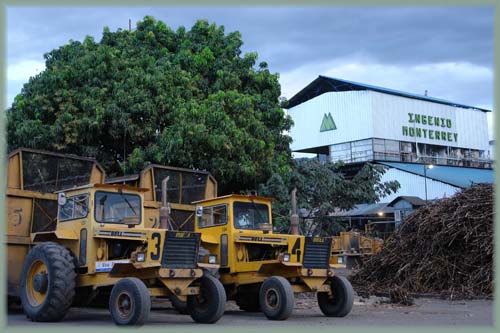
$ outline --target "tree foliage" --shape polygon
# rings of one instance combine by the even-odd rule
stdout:
[[[293,161],[292,172],[283,177],[275,173],[265,184],[260,186],[259,194],[265,196],[276,198],[277,202],[273,206],[274,221],[278,231],[288,232],[291,206],[291,199],[290,194],[293,188],[297,188],[297,204],[306,214],[303,220],[312,220],[312,223],[301,223],[301,229],[304,234],[310,234],[315,230],[316,234],[326,233],[327,234],[334,233],[339,230],[334,230],[337,226],[332,224],[328,214],[337,209],[348,210],[353,208],[355,204],[364,203],[375,203],[381,198],[397,191],[401,185],[396,181],[382,182],[382,177],[387,169],[381,165],[366,164],[351,178],[346,178],[341,171],[342,164],[328,162],[322,163],[315,159],[302,159]]]
[[[96,157],[110,174],[136,172],[149,163],[156,163],[209,170],[218,180],[220,192],[234,192],[255,187],[274,173],[283,173],[288,170],[290,161],[289,136],[282,134],[291,127],[291,120],[285,116],[279,104],[280,88],[277,74],[271,74],[265,62],[257,64],[257,53],[241,54],[242,39],[239,32],[225,33],[224,28],[200,19],[188,32],[183,26],[174,31],[161,22],[147,15],[134,31],[120,30],[112,32],[106,27],[99,43],[89,36],[83,42],[73,41],[44,55],[47,69],[29,80],[8,111],[8,148],[27,147],[45,149]]]

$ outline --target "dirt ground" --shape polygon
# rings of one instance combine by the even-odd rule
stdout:
[[[414,306],[399,306],[386,303],[384,298],[372,297],[368,299],[356,298],[352,312],[344,318],[328,318],[323,316],[316,304],[315,298],[309,297],[297,297],[295,310],[291,318],[285,321],[268,321],[262,313],[248,313],[240,311],[233,301],[229,301],[226,306],[226,312],[220,321],[210,327],[246,326],[287,327],[305,326],[310,327],[326,327],[333,326],[338,327],[373,326],[402,326],[406,327],[425,326],[493,326],[493,300],[454,301],[426,298],[417,298]],[[33,323],[27,320],[22,311],[10,311],[8,315],[8,326],[47,328],[96,325],[109,326],[114,325],[107,309],[78,308],[72,308],[62,323]],[[147,327],[163,326],[174,327],[200,327],[187,315],[178,315],[171,307],[169,301],[154,302],[150,320],[146,323]]]

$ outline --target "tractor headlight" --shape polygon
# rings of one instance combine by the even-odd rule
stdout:
[[[217,262],[217,256],[215,255],[209,255],[209,256],[208,260],[209,264],[216,264]]]
[[[283,255],[283,261],[285,262],[289,262],[290,260],[290,254],[286,253]]]
[[[343,261],[343,257],[339,256],[338,258],[337,256],[337,263],[339,264],[343,264],[344,260]]]
[[[136,261],[139,262],[144,262],[145,260],[145,253],[143,252],[138,252],[136,256]]]

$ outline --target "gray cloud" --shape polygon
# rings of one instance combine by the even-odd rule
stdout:
[[[109,26],[111,30],[128,29],[128,18],[132,19],[133,26],[146,15],[152,15],[174,29],[181,25],[190,28],[198,18],[205,18],[219,25],[224,25],[227,32],[238,30],[242,33],[244,43],[243,52],[257,51],[259,59],[268,63],[272,71],[290,77],[291,71],[299,81],[294,83],[299,87],[309,83],[308,79],[331,71],[329,64],[337,59],[349,59],[354,63],[387,66],[397,66],[402,74],[408,68],[436,63],[460,63],[493,70],[493,7],[390,7],[384,8],[332,7],[200,7],[101,7],[85,8],[71,7],[61,8],[7,7],[7,27],[8,65],[28,60],[43,61],[43,54],[72,40],[81,40],[88,34],[99,40],[104,26]],[[410,84],[417,88],[424,87],[443,94],[435,96],[450,99],[457,97],[459,101],[472,104],[492,105],[492,79],[488,75],[471,79],[471,85],[467,89],[467,77],[460,77],[460,81],[453,82],[444,77],[440,83],[433,82],[437,77],[427,78],[423,73],[419,82],[395,75],[391,88],[402,89]],[[19,86],[17,80],[15,85],[9,83],[9,98]],[[381,85],[387,81],[382,78],[378,80],[372,78],[372,83]],[[471,92],[481,86],[483,92],[474,97]],[[350,73],[343,70],[344,78],[355,80],[356,76],[346,76]],[[300,73],[299,69],[318,71]],[[370,75],[357,74],[363,79]]]
[[[81,40],[87,33],[99,40],[103,26],[108,26],[113,30],[120,27],[127,28],[129,17],[134,23],[149,14],[176,28],[180,25],[190,28],[197,18],[204,18],[225,26],[227,31],[239,30],[243,35],[246,51],[257,51],[262,59],[273,65],[278,71],[293,68],[305,62],[322,61],[355,53],[367,54],[379,62],[410,64],[443,61],[464,61],[490,66],[493,62],[493,7],[403,8],[349,8],[327,7],[291,8],[285,7],[251,8],[181,8],[177,7],[139,8],[35,8],[9,7],[8,12],[8,55],[10,60],[26,52],[24,56],[34,58],[72,39]]]

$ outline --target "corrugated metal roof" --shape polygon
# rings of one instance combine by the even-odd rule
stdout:
[[[431,169],[427,169],[426,172],[427,178],[463,188],[467,188],[474,184],[481,183],[494,183],[494,171],[490,169],[483,169],[463,167],[436,165]],[[380,162],[377,163],[408,172],[422,176],[424,176],[424,164],[388,162]]]
[[[396,198],[389,203],[388,206],[392,206],[397,202],[401,200],[404,200],[408,202],[414,206],[421,206],[425,204],[425,201],[422,199],[416,196],[400,196]]]
[[[442,104],[469,109],[476,109],[485,112],[491,112],[491,110],[476,107],[427,96],[405,92],[387,88],[341,79],[321,75],[313,81],[290,99],[287,107],[288,109],[305,102],[315,97],[327,92],[362,90],[370,90],[393,95],[432,102]]]
[[[344,217],[366,216],[375,215],[381,212],[385,214],[389,214],[394,212],[394,208],[387,206],[387,203],[378,203],[376,204],[358,204],[353,207],[353,209],[345,211],[341,210],[337,210],[329,215],[331,216]]]

